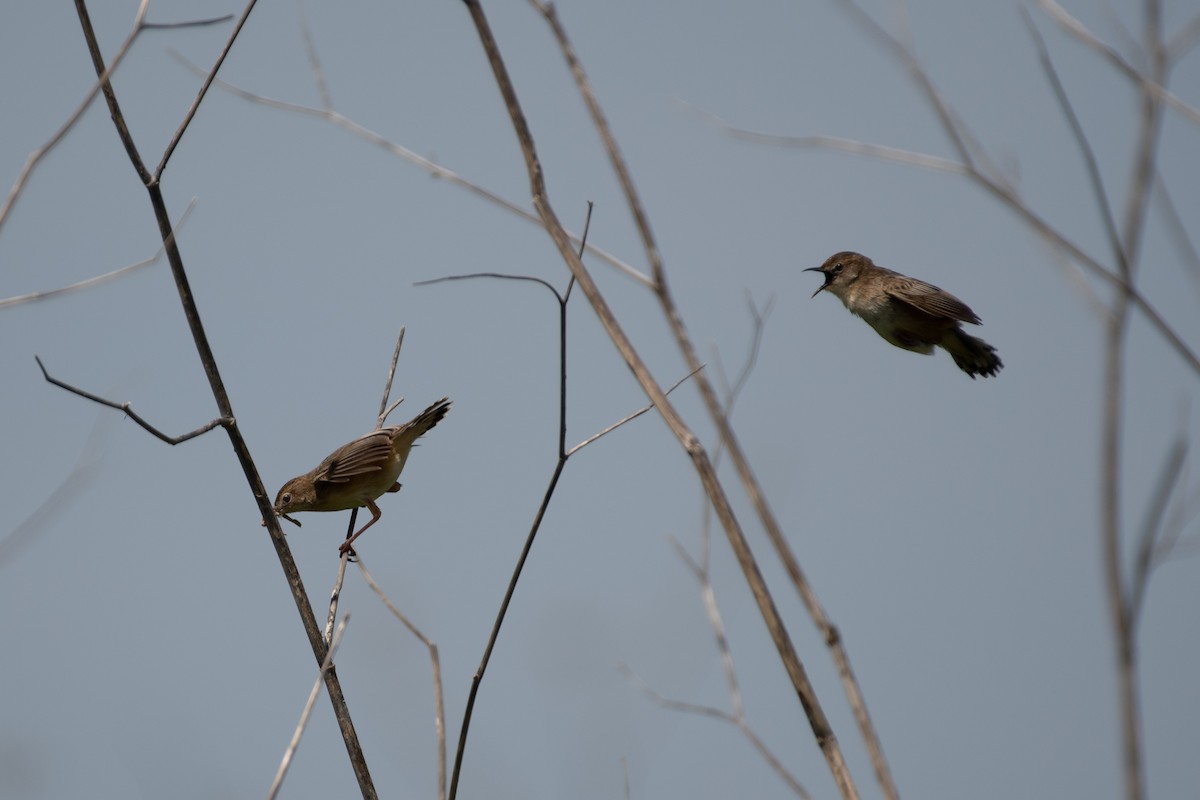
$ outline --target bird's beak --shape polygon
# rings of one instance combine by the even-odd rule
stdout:
[[[825,273],[821,268],[817,267],[818,268],[807,268],[801,271],[813,271],[822,273],[825,281],[811,296],[810,299],[814,297],[829,286],[830,282],[830,277],[829,273]]]
[[[277,517],[281,517],[296,525],[298,527],[302,527],[300,522],[297,520],[284,513],[275,512]],[[266,526],[265,520],[263,520],[262,525]]]

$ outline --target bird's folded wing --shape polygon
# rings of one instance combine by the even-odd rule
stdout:
[[[344,483],[354,476],[376,472],[382,469],[391,456],[393,429],[387,428],[371,432],[343,446],[327,457],[318,469],[317,480],[335,483]]]
[[[930,315],[951,319],[972,324],[980,324],[981,320],[966,304],[947,292],[925,282],[905,276],[897,275],[887,280],[886,291],[890,296]]]

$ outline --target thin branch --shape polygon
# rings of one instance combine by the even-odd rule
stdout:
[[[553,293],[561,305],[565,300],[564,296],[550,283],[542,278],[526,275],[491,272],[474,273],[446,276],[414,282],[413,286],[425,286],[448,282],[486,278],[532,282],[543,286]]]
[[[1041,9],[1065,30],[1093,49],[1112,64],[1141,90],[1175,110],[1194,123],[1200,124],[1200,110],[1180,98],[1165,88],[1162,83],[1144,75],[1127,61],[1116,49],[1104,43],[1054,0],[1036,0]],[[1186,35],[1194,38],[1194,32]],[[1194,19],[1192,25],[1199,24]],[[1190,39],[1185,39],[1190,47]]]
[[[327,85],[326,78],[311,32],[310,25],[301,0],[297,0],[297,7],[303,41],[310,68],[315,80],[323,109],[331,112],[333,108],[332,96]]]
[[[822,135],[802,136],[766,133],[737,127],[710,111],[684,103],[684,107],[700,117],[712,123],[735,139],[768,145],[801,149],[816,148],[842,151],[854,155],[959,175],[968,175],[971,169],[960,162],[924,153],[840,137]]]
[[[171,29],[206,26],[229,20],[230,15],[206,19],[167,23],[149,23],[144,20],[150,0],[142,0],[135,15],[133,27],[106,70],[98,78],[84,98],[63,124],[42,146],[31,152],[0,209],[0,229],[2,227],[23,188],[36,166],[50,151],[54,149],[78,121],[127,54],[135,41],[143,31],[157,29]]]
[[[464,712],[450,780],[449,800],[456,798],[476,699],[518,582],[552,498],[559,479],[571,455],[594,439],[643,412],[638,412],[570,450],[565,449],[567,405],[567,314],[570,292],[576,278],[570,279],[566,291],[560,292],[547,281],[531,276],[490,273],[477,273],[421,282],[427,284],[450,280],[484,277],[532,282],[548,289],[556,298],[559,308],[559,428],[558,457],[543,497],[530,528],[507,587],[478,667],[473,678]],[[579,254],[585,251],[592,209],[590,202],[584,228],[584,240],[580,244]]]
[[[257,0],[249,0],[212,68],[208,73],[202,86],[185,115],[183,120],[166,148],[160,161],[154,173],[153,179],[155,183],[159,182],[166,167],[178,144],[199,108],[219,70],[238,37],[249,16],[256,4]]]
[[[365,581],[394,616],[427,648],[430,657],[434,689],[435,711],[435,733],[437,749],[438,773],[438,800],[443,800],[446,796],[447,766],[447,756],[444,695],[438,646],[418,628],[411,621],[390,599],[374,579],[360,558],[358,562],[359,569]]]
[[[1147,516],[1141,530],[1130,590],[1130,620],[1135,629],[1139,620],[1150,575],[1157,562],[1158,544],[1163,539],[1163,520],[1172,495],[1179,481],[1186,460],[1187,440],[1181,437],[1176,440],[1168,451],[1158,481],[1147,510]]]
[[[0,310],[25,303],[42,301],[102,284],[116,279],[156,263],[161,259],[166,249],[165,244],[160,246],[152,257],[130,264],[112,271],[59,288],[0,299]],[[170,236],[172,241],[186,221],[196,203],[194,197],[181,216],[179,221],[172,229]]]
[[[279,100],[259,95],[218,79],[213,85],[249,102],[292,113],[319,118],[412,164],[425,171],[435,178],[444,180],[532,224],[541,225],[537,215],[492,191],[465,178],[452,170],[401,145],[331,109],[313,107]],[[596,245],[588,244],[587,251],[645,286],[652,286],[652,279],[631,265]],[[167,51],[185,67],[201,75],[206,73],[176,51]],[[568,233],[571,240],[577,244],[583,241],[583,237],[574,233]]]
[[[592,435],[566,451],[565,455],[569,457],[595,441],[621,427],[631,421],[654,409],[654,405],[650,404],[632,413]],[[702,363],[699,367],[681,378],[665,391],[664,395],[669,395],[676,389],[706,367]]]
[[[526,164],[533,204],[545,228],[614,345],[689,457],[706,492],[713,504],[766,625],[840,791],[845,799],[858,796],[835,736],[797,654],[722,485],[702,444],[680,416],[623,330],[588,270],[576,253],[548,198],[543,172],[530,129],[484,11],[478,0],[464,0],[509,116]],[[664,283],[657,267],[654,271],[656,287]],[[652,256],[657,256],[657,250],[647,241]]]
[[[745,720],[745,708],[730,645],[725,630],[708,569],[707,552],[702,564],[691,556],[677,539],[671,536],[670,541],[677,554],[700,585],[702,600],[721,660],[733,709],[732,715],[735,720]]]
[[[634,684],[651,700],[662,707],[679,712],[709,717],[729,724],[737,728],[766,762],[784,781],[794,793],[805,800],[811,800],[811,795],[745,721],[730,713],[714,707],[666,698],[651,687],[626,664],[620,663],[617,667],[627,679]]]
[[[1119,266],[1120,275],[1129,275],[1130,269],[1126,249],[1122,241],[1101,175],[1098,161],[1059,77],[1044,41],[1025,6],[1021,6],[1020,10],[1028,31],[1035,45],[1041,65],[1061,110],[1074,137],[1092,188],[1092,193],[1097,205],[1102,225],[1108,238],[1111,251]]]
[[[226,14],[221,16],[196,20],[188,20],[176,22],[143,22],[142,28],[149,30],[172,30],[185,28],[210,26],[223,23],[233,19],[233,14]]]
[[[340,597],[344,584],[347,565],[350,557],[350,551],[348,551],[339,558],[337,571],[334,584],[331,590],[323,638],[327,645],[331,639],[340,601]],[[358,511],[357,507],[352,509],[349,518],[346,539],[350,538],[354,533]]]
[[[172,222],[158,180],[150,180],[130,134],[113,89],[84,0],[76,0],[76,9],[95,71],[99,77],[112,120],[133,167],[145,184],[187,324],[222,420],[228,420],[225,429],[274,546],[315,659],[318,664],[324,663],[328,650],[289,547],[268,499],[268,495],[248,446],[237,425],[234,413],[194,299],[178,244],[172,234]],[[377,796],[335,669],[324,672],[327,692],[347,750],[347,754],[364,800],[374,800]]]
[[[746,385],[756,366],[765,332],[766,322],[774,306],[776,297],[773,293],[760,311],[755,305],[752,299],[747,292],[747,305],[753,321],[753,332],[748,353],[736,380],[730,384],[719,360],[719,352],[715,354],[718,360],[725,395],[722,405],[722,414],[727,417],[732,415],[733,407]]]
[[[1177,63],[1200,39],[1200,12],[1180,28],[1167,40],[1165,45],[1168,63]]]
[[[194,430],[176,437],[169,436],[152,425],[133,410],[131,402],[119,403],[109,400],[67,383],[50,375],[39,356],[35,355],[35,359],[46,381],[65,390],[102,405],[122,411],[132,420],[141,427],[159,439],[171,445],[176,445],[201,435],[221,426],[230,427],[234,421],[231,417],[217,418]]]
[[[101,423],[112,418],[99,413],[87,439],[69,473],[47,497],[23,520],[8,534],[0,538],[0,570],[16,559],[18,555],[49,527],[51,520],[65,509],[71,500],[90,484],[100,472],[101,464],[100,454],[102,433],[108,426]]]
[[[342,618],[333,636],[313,686],[303,708],[300,720],[286,749],[268,794],[268,800],[276,798],[291,762],[298,748],[303,733],[306,728],[326,674],[332,666],[333,659],[350,618],[348,613]]]
[[[380,409],[376,424],[376,429],[380,429],[392,411],[404,401],[402,397],[389,407],[388,402],[390,398],[394,378],[405,335],[406,329],[403,325],[400,330],[389,369],[382,398],[381,397]]]
[[[514,123],[530,175],[535,205],[541,212],[547,228],[617,348],[691,458],[791,680],[818,743],[843,797],[857,797],[857,791],[835,736],[792,643],[709,457],[700,443],[666,399],[616,321],[582,263],[571,258],[557,231],[559,224],[550,206],[533,142],[494,43],[484,43]],[[830,622],[803,573],[720,406],[719,401],[704,373],[698,373],[697,384],[709,415],[732,456],[746,492],[795,587],[830,646],[886,796],[896,797],[888,768],[837,630]],[[653,288],[687,365],[694,370],[700,363],[667,283],[661,255],[641,201],[587,76],[552,6],[531,0],[551,28],[625,193],[626,202],[638,231],[655,280]],[[467,3],[485,40],[486,22],[476,3]]]
[[[25,164],[11,188],[0,211],[0,227],[1,229],[24,186],[36,166],[66,135],[74,126],[126,56],[135,40],[144,29],[144,19],[150,0],[141,0],[135,16],[132,29],[116,53],[111,64],[103,70],[85,97],[63,124],[42,146],[30,153]]]
[[[1163,221],[1170,239],[1174,242],[1181,260],[1194,281],[1200,280],[1200,253],[1192,239],[1191,231],[1182,218],[1166,184],[1165,178],[1160,169],[1155,184],[1156,196],[1163,214]]]

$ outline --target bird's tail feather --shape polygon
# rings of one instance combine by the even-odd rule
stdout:
[[[986,377],[996,375],[1004,365],[994,347],[981,339],[972,336],[959,329],[951,330],[943,339],[941,346],[950,353],[957,365],[973,379],[978,375]]]

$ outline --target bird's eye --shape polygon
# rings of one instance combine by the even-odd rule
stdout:
[[[839,263],[834,265],[831,271],[833,275],[837,275],[841,273],[843,269],[843,264]]]
[[[284,506],[290,504],[291,500],[291,493],[284,493],[281,498],[281,502]]]

